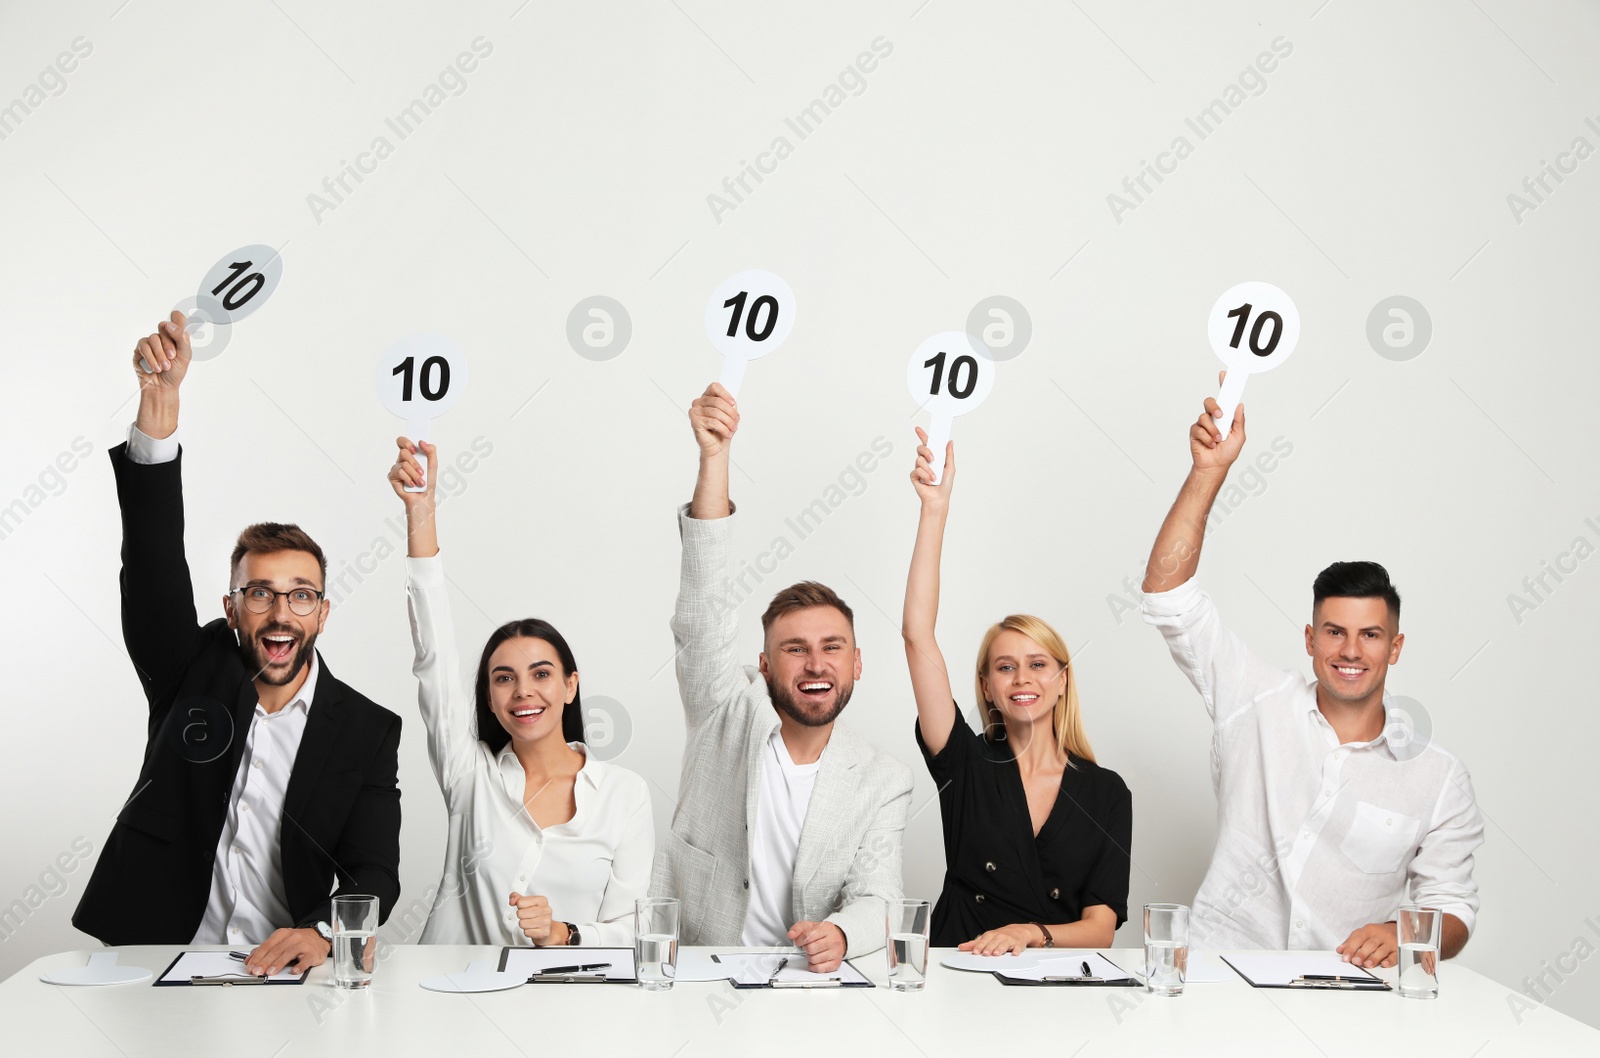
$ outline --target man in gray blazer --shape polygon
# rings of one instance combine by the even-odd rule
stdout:
[[[681,899],[681,942],[692,945],[760,946],[792,944],[805,951],[811,971],[831,973],[844,959],[876,951],[885,943],[886,901],[901,897],[902,837],[913,785],[909,768],[834,724],[862,671],[850,609],[828,587],[807,581],[779,592],[763,616],[764,644],[757,668],[741,664],[737,650],[737,613],[725,600],[734,516],[728,493],[729,446],[739,423],[736,403],[722,386],[714,383],[690,408],[690,419],[700,450],[699,475],[691,503],[678,513],[683,547],[680,590],[671,627],[679,650],[675,662],[688,727],[678,807],[654,867],[652,893]]]

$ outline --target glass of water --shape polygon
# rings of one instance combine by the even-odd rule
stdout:
[[[1157,995],[1174,996],[1182,993],[1186,976],[1190,909],[1187,905],[1164,903],[1144,904],[1144,937],[1146,982],[1148,990]]]
[[[894,991],[919,991],[925,988],[929,940],[931,905],[929,901],[913,899],[900,899],[887,901],[886,929],[889,988]]]
[[[378,897],[367,895],[339,895],[332,898],[332,924],[333,981],[336,987],[350,989],[370,987],[376,960],[377,946],[376,932],[379,922]]]
[[[643,898],[636,901],[635,924],[636,971],[639,985],[646,990],[659,991],[670,990],[674,982],[680,918],[680,902],[674,898]]]
[[[1438,998],[1438,979],[1437,974],[1441,941],[1443,913],[1435,908],[1411,905],[1401,907],[1397,914],[1397,925],[1399,980],[1398,993],[1403,998],[1432,999]]]

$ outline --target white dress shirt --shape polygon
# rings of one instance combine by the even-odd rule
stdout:
[[[653,817],[647,783],[638,773],[594,759],[581,742],[569,744],[587,756],[574,785],[575,815],[565,823],[541,829],[524,806],[526,774],[509,743],[496,755],[476,737],[474,697],[460,670],[441,559],[408,557],[408,595],[421,711],[428,733],[429,757],[445,799],[449,819],[445,868],[422,939],[422,943],[525,945],[532,943],[521,930],[510,893],[547,896],[555,920],[578,925],[583,945],[632,945],[634,901],[647,895],[654,849]]]
[[[319,666],[313,649],[305,682],[292,702],[271,714],[258,702],[255,706],[213,862],[212,883],[204,918],[191,944],[258,945],[277,929],[295,925],[286,904],[281,861],[281,823],[284,798],[316,688]]]
[[[788,945],[788,931],[796,921],[793,897],[793,877],[803,826],[821,761],[803,765],[794,764],[779,729],[771,734],[764,756],[759,797],[750,842],[750,874],[751,896],[740,944],[747,946]]]
[[[295,925],[286,904],[281,861],[281,825],[283,801],[315,691],[320,666],[313,650],[306,679],[294,700],[273,714],[256,703],[213,861],[211,887],[204,916],[191,944],[259,945],[276,929]],[[179,445],[175,434],[156,440],[130,425],[128,455],[132,462],[148,465],[167,462],[177,457]]]
[[[1316,705],[1316,682],[1267,664],[1224,627],[1214,602],[1191,579],[1170,591],[1144,595],[1144,619],[1161,630],[1175,661],[1201,695],[1214,724],[1211,754],[1213,784],[1218,802],[1218,833],[1210,867],[1192,904],[1191,946],[1212,949],[1334,949],[1361,925],[1393,921],[1397,908],[1408,899],[1456,915],[1471,931],[1480,899],[1472,875],[1474,850],[1482,843],[1483,827],[1466,770],[1455,757],[1431,741],[1419,753],[1396,756],[1389,739],[1412,745],[1415,735],[1385,695],[1386,731],[1373,741],[1342,743]]]

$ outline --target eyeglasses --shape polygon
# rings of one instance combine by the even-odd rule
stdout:
[[[265,586],[256,585],[232,590],[230,594],[240,595],[245,607],[252,613],[263,614],[273,609],[279,596],[287,597],[290,610],[298,616],[309,616],[316,610],[324,596],[324,592],[312,589],[300,588],[285,592],[275,591]]]

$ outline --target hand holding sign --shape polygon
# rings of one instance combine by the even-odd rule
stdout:
[[[1253,281],[1236,285],[1225,292],[1214,305],[1208,319],[1208,334],[1212,348],[1228,369],[1217,400],[1220,413],[1217,418],[1222,438],[1226,438],[1249,375],[1266,371],[1281,365],[1293,352],[1299,338],[1300,324],[1296,306],[1284,291],[1269,283]]]
[[[932,484],[940,484],[954,417],[971,412],[985,400],[994,384],[995,365],[987,350],[973,337],[963,332],[944,332],[932,336],[917,347],[907,364],[907,382],[912,398],[931,413],[931,421],[926,443],[932,454]]]
[[[795,304],[792,292],[784,280],[772,273],[761,270],[749,270],[730,277],[719,284],[706,304],[705,319],[708,338],[726,360],[720,381],[731,397],[737,397],[746,362],[770,353],[786,340],[794,322]]]
[[[175,309],[185,317],[184,330],[190,336],[193,360],[202,361],[214,359],[225,349],[231,337],[231,324],[261,308],[275,291],[282,277],[283,265],[281,255],[271,246],[258,244],[240,248],[214,264],[204,277],[196,294],[181,301]],[[147,374],[152,372],[152,366],[147,361],[141,365]]]
[[[403,338],[390,347],[379,360],[375,376],[380,400],[389,411],[407,421],[407,437],[415,444],[429,438],[431,421],[450,409],[460,397],[468,380],[467,364],[463,353],[448,339],[435,334],[420,333]],[[405,486],[406,492],[422,492],[426,484]]]

